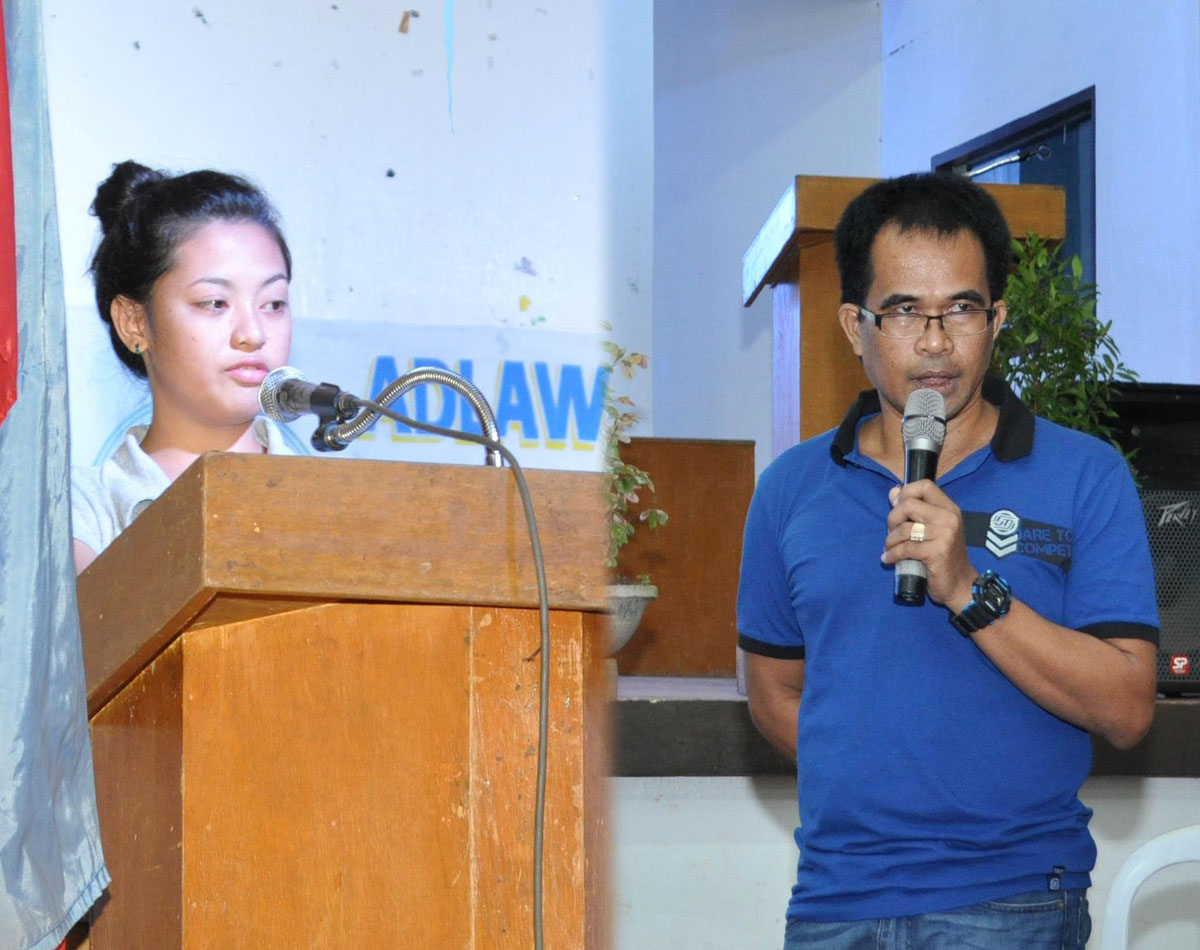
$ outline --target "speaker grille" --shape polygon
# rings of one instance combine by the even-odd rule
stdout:
[[[1200,490],[1147,489],[1139,492],[1146,521],[1155,573],[1157,598],[1161,625],[1157,675],[1159,691],[1171,695],[1200,692]]]

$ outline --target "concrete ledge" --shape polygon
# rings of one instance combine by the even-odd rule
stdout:
[[[614,777],[792,775],[795,767],[762,738],[751,720],[745,699],[738,694],[733,678],[620,677],[614,712]],[[1158,701],[1155,720],[1147,737],[1133,750],[1119,751],[1093,736],[1093,776],[1200,777],[1200,698],[1162,699]]]

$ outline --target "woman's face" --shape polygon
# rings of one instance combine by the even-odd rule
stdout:
[[[212,221],[175,247],[173,267],[156,282],[149,297],[147,341],[144,354],[156,415],[168,413],[195,426],[220,427],[243,425],[258,413],[257,388],[267,373],[286,362],[290,350],[291,324],[286,266],[280,246],[270,232],[252,222]]]

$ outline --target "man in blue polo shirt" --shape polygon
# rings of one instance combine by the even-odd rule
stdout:
[[[874,389],[862,394],[839,428],[787,450],[763,473],[747,518],[738,604],[739,645],[745,650],[750,711],[764,736],[797,760],[800,861],[789,907],[785,948],[1083,948],[1091,927],[1085,897],[1096,853],[1078,791],[1090,768],[1090,731],[1128,748],[1148,730],[1154,708],[1157,611],[1145,526],[1133,482],[1119,453],[1098,440],[1034,417],[1004,383],[984,374],[1006,312],[1003,293],[1010,256],[1008,227],[991,196],[963,177],[924,173],[876,183],[849,205],[834,235],[843,290],[838,318]],[[912,391],[934,389],[945,398],[947,423],[936,478],[904,485],[903,410]],[[928,598],[921,607],[893,602],[893,565],[903,558],[925,564]]]

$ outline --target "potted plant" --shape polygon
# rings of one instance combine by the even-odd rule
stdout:
[[[1016,264],[1008,279],[1005,295],[1009,314],[992,353],[990,371],[1006,380],[1034,413],[1059,424],[1098,436],[1115,445],[1132,465],[1131,455],[1115,442],[1110,422],[1117,417],[1112,405],[1112,382],[1136,380],[1136,374],[1121,361],[1118,346],[1110,334],[1111,322],[1104,323],[1095,315],[1096,287],[1082,281],[1082,266],[1078,255],[1064,262],[1050,243],[1031,232],[1024,241],[1013,240]]]
[[[635,534],[636,523],[631,519],[644,491],[655,492],[650,474],[621,457],[622,447],[630,442],[629,430],[642,418],[631,398],[614,390],[612,383],[617,376],[631,380],[639,370],[647,368],[649,360],[642,354],[627,350],[610,339],[602,343],[609,360],[603,367],[609,375],[605,394],[603,436],[605,447],[606,503],[606,521],[609,529],[606,565],[614,572],[617,567],[617,554]],[[646,607],[659,593],[646,573],[632,580],[614,575],[609,589],[609,606],[610,656],[619,651],[635,632]],[[648,529],[655,529],[667,522],[668,514],[660,508],[651,506],[636,512],[636,521],[645,524]],[[611,326],[605,324],[603,329],[611,331]]]

